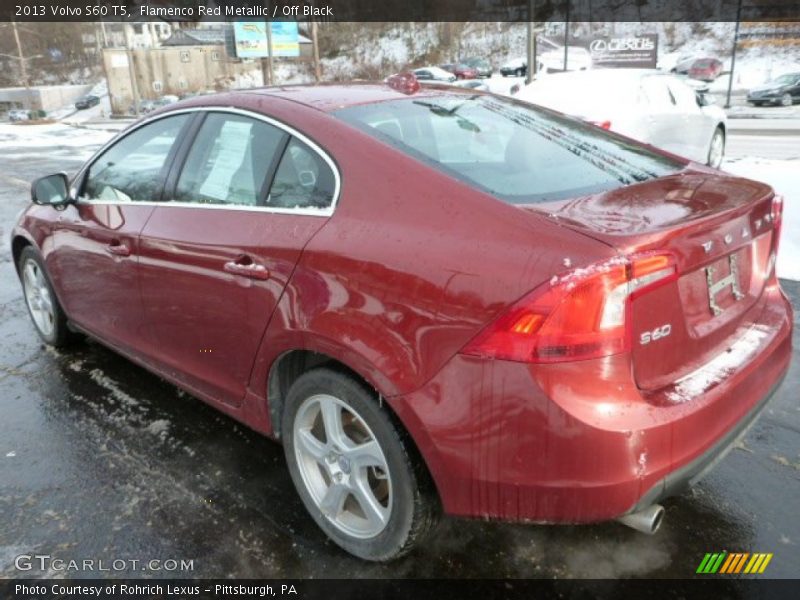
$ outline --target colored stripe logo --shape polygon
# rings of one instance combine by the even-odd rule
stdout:
[[[696,571],[699,574],[758,574],[763,573],[773,557],[773,553],[730,553],[722,552],[720,553],[706,553]]]

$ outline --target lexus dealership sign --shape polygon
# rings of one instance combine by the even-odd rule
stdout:
[[[600,67],[656,68],[657,58],[658,34],[644,34],[637,36],[605,36],[593,38],[588,44],[588,48],[591,54],[593,66]]]

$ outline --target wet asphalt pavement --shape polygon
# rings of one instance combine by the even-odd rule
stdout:
[[[328,541],[307,516],[292,487],[281,448],[96,343],[87,341],[59,353],[41,345],[29,321],[10,255],[9,232],[16,215],[28,203],[28,183],[33,177],[60,170],[75,171],[91,147],[77,151],[54,140],[52,146],[31,148],[2,146],[0,153],[0,577],[92,576],[35,569],[24,573],[15,570],[14,558],[21,554],[46,554],[62,559],[193,560],[192,572],[125,570],[114,575],[214,577],[691,577],[706,552],[735,551],[775,553],[765,577],[798,577],[800,561],[800,405],[796,391],[800,382],[800,362],[796,353],[787,380],[748,437],[692,492],[666,502],[666,521],[657,535],[649,537],[614,523],[579,527],[534,526],[445,519],[426,548],[389,565],[367,564],[350,557]],[[800,283],[783,283],[800,316]],[[800,324],[796,318],[795,347],[800,346]]]

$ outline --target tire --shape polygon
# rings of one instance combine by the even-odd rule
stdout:
[[[282,422],[285,454],[290,474],[300,497],[311,516],[332,541],[351,554],[368,561],[387,561],[406,554],[429,534],[437,522],[440,509],[429,475],[417,455],[409,436],[395,422],[388,410],[382,407],[374,393],[357,380],[347,374],[327,368],[317,368],[302,375],[292,386],[287,396]],[[373,466],[357,466],[362,461]],[[369,449],[358,452],[357,447]]]
[[[18,264],[18,271],[23,289],[23,293],[30,317],[39,336],[46,344],[56,347],[66,346],[72,339],[72,335],[67,325],[67,318],[56,296],[40,255],[33,247],[28,246],[21,252]]]
[[[515,75],[519,77],[524,75],[523,69],[520,68],[515,71]]]
[[[780,102],[781,106],[792,106],[793,102],[793,101],[792,97],[790,93],[786,93],[781,96],[781,98]]]
[[[725,135],[724,131],[721,127],[717,127],[712,137],[709,147],[707,159],[707,165],[713,168],[718,169],[721,165],[724,158],[725,142]]]

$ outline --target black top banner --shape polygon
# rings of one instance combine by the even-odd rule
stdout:
[[[707,21],[800,21],[800,1],[796,0],[268,0],[3,0],[0,10],[0,20],[35,21],[209,21],[272,20],[382,22],[471,22],[478,21],[525,22],[590,22]]]

